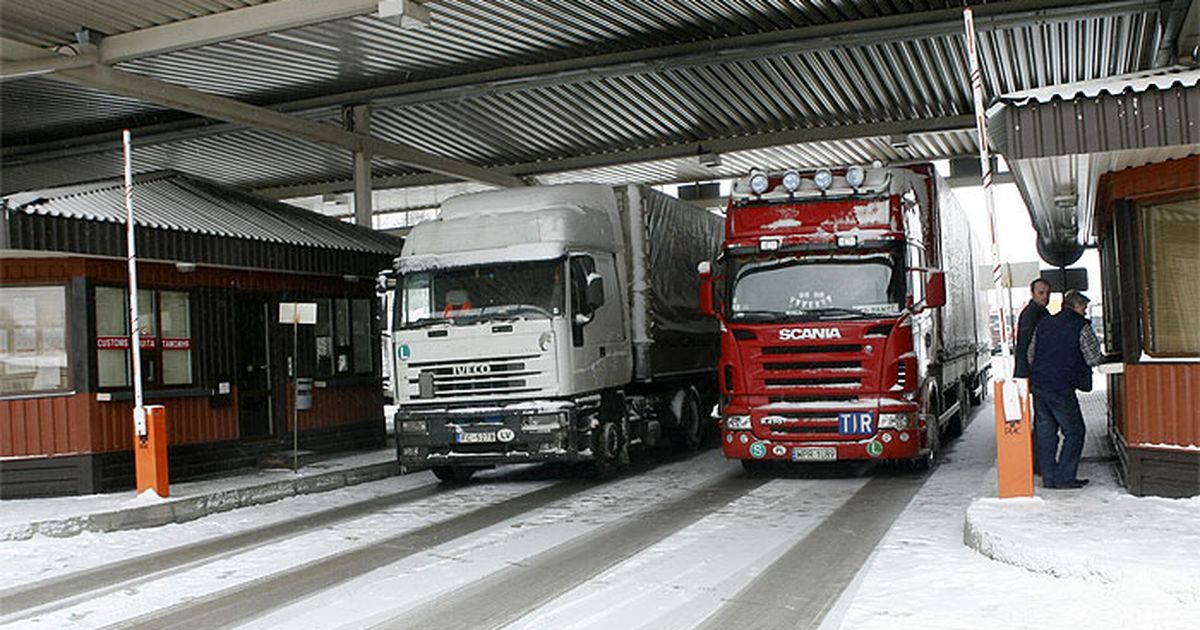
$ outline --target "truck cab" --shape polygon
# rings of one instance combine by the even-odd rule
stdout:
[[[979,387],[973,287],[955,286],[952,309],[947,310],[947,278],[939,267],[949,246],[965,251],[968,277],[972,250],[967,228],[961,244],[947,241],[951,233],[939,216],[951,202],[940,195],[931,167],[791,171],[773,175],[754,173],[736,186],[726,216],[726,238],[716,266],[701,271],[712,294],[705,299],[723,326],[720,372],[722,444],[725,454],[754,470],[766,461],[910,460],[930,464],[943,435],[961,431],[968,396],[965,387]]]

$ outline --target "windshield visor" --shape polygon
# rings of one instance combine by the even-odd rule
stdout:
[[[898,315],[904,306],[906,291],[906,278],[902,247],[898,246],[892,250],[857,253],[806,253],[802,255],[738,256],[731,261],[728,277],[732,279],[729,295],[727,318],[732,321],[859,319]]]
[[[401,306],[397,319],[398,328],[413,328],[437,322],[470,323],[490,319],[519,319],[550,318],[562,315],[564,302],[563,259],[485,266],[427,270],[405,274],[399,284]]]

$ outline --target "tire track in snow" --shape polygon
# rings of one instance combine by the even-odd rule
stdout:
[[[82,595],[94,596],[151,579],[159,579],[202,562],[259,547],[275,541],[357,518],[406,503],[418,501],[446,491],[445,487],[432,484],[409,489],[269,524],[228,536],[224,536],[92,568],[0,591],[0,601],[4,601],[2,622],[10,622],[71,605]]]
[[[190,628],[205,629],[228,626],[251,620],[274,609],[363,574],[518,515],[595,487],[597,482],[568,480],[376,542],[225,589],[203,597],[111,625],[115,628]]]
[[[929,472],[916,475],[880,469],[876,476],[820,525],[790,549],[699,626],[705,629],[739,628],[744,630],[787,628],[816,628],[834,603],[899,515],[928,478]]]
[[[767,482],[767,479],[748,479],[739,471],[723,475],[680,498],[648,509],[606,526],[582,539],[576,539],[534,556],[519,565],[503,569],[467,586],[447,593],[374,627],[383,629],[434,628],[445,630],[499,627],[523,617],[530,611],[583,583]]]

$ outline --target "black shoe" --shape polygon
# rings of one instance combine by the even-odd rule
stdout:
[[[1089,480],[1083,479],[1075,479],[1075,480],[1065,483],[1044,486],[1045,488],[1056,489],[1081,489],[1089,483]]]

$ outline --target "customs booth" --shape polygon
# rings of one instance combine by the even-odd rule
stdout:
[[[1105,174],[1098,183],[1096,221],[1102,269],[1105,279],[1103,299],[1106,347],[1122,356],[1123,372],[1109,376],[1110,431],[1120,459],[1122,478],[1132,494],[1184,497],[1200,494],[1200,154],[1184,158],[1154,163]]]
[[[146,403],[166,405],[171,479],[176,480],[254,465],[262,455],[292,446],[292,375],[313,380],[311,408],[298,412],[301,448],[334,450],[382,445],[385,438],[380,359],[381,326],[374,278],[400,252],[400,239],[282,203],[250,195],[176,172],[156,172],[135,177],[134,191],[143,377]],[[7,195],[0,220],[0,498],[81,494],[131,488],[134,484],[131,361],[123,179]],[[316,302],[319,323],[302,327],[294,349],[291,326],[277,323],[280,302]]]

